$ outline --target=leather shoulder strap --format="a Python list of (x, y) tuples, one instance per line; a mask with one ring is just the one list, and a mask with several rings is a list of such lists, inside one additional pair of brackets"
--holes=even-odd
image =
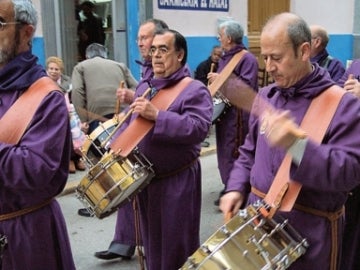
[[(134, 120), (133, 120), (125, 130), (111, 143), (110, 147), (115, 153), (119, 153), (122, 157), (126, 157), (132, 151), (151, 129), (155, 123), (140, 116), (139, 116)], [(185, 77), (178, 83), (168, 88), (160, 90), (154, 97), (150, 102), (160, 110), (167, 110), (177, 97), (193, 80), (193, 79), (189, 77)]]
[(236, 66), (238, 64), (245, 53), (248, 51), (244, 49), (239, 52), (235, 54), (232, 58), (216, 78), (208, 87), (209, 91), (210, 89), (211, 96), (214, 96), (231, 74)]
[[(316, 142), (321, 143), (331, 121), (345, 92), (340, 86), (333, 85), (313, 100), (310, 105), (300, 125), (302, 129), (306, 131), (308, 137)], [(287, 153), (284, 159), (264, 200), (271, 206), (275, 205), (280, 211), (290, 211), (292, 208), (300, 192), (302, 186), (299, 182), (291, 180), (289, 174), (292, 157)], [(283, 196), (281, 195), (286, 185), (288, 185), (288, 189)]]
[(33, 83), (15, 102), (8, 110), (3, 116), (0, 120), (0, 141), (3, 142), (13, 144), (17, 144), (21, 138), (27, 128), (37, 109), (44, 97), (49, 93), (54, 90), (60, 90), (57, 84), (48, 77), (42, 77)]

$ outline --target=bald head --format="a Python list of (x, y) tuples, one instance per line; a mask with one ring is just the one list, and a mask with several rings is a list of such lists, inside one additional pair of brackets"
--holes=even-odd
[(310, 59), (310, 47), (311, 35), (310, 30), (305, 21), (297, 15), (290, 13), (282, 13), (270, 18), (263, 28), (260, 39), (261, 54), (264, 60), (266, 70), (272, 77), (278, 86), (286, 89), (294, 85), (312, 71)]
[(319, 25), (311, 25), (310, 27), (312, 38), (313, 39), (317, 38), (320, 40), (320, 44), (322, 49), (326, 48), (327, 45), (329, 41), (329, 37), (327, 32), (325, 28)]
[(297, 15), (289, 12), (285, 12), (273, 16), (269, 18), (269, 19), (263, 28), (261, 35), (261, 37), (265, 35), (270, 36), (282, 35), (284, 39), (282, 41), (286, 40), (290, 43), (294, 50), (295, 54), (297, 53), (297, 48), (305, 42), (311, 42), (311, 34), (310, 29), (304, 19)]

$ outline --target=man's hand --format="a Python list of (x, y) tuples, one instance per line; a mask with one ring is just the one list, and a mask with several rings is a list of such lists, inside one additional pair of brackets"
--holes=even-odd
[(225, 219), (227, 223), (228, 219), (235, 215), (236, 215), (240, 208), (243, 203), (244, 199), (240, 192), (234, 191), (230, 191), (232, 192), (225, 193), (220, 199), (220, 204), (219, 209), (223, 212)]
[(130, 89), (124, 88), (118, 88), (116, 92), (116, 95), (120, 102), (122, 103), (131, 104), (133, 102), (134, 98), (134, 91)]
[(344, 83), (344, 89), (349, 92), (353, 94), (358, 98), (360, 98), (360, 82), (351, 75), (350, 75), (348, 80)]
[(143, 97), (138, 97), (130, 106), (134, 113), (138, 113), (143, 117), (146, 119), (154, 121), (156, 121), (159, 111), (149, 100)]
[(298, 139), (306, 138), (306, 133), (296, 124), (291, 116), (290, 111), (279, 111), (273, 110), (273, 111), (265, 111), (261, 117), (260, 128), (260, 134), (265, 136), (270, 146), (275, 146), (284, 148), (286, 150)]

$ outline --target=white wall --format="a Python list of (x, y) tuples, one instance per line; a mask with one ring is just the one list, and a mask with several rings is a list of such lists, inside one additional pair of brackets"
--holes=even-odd
[(347, 34), (353, 32), (354, 4), (354, 0), (345, 0), (341, 1), (335, 0), (291, 0), (291, 12), (297, 13), (298, 15), (302, 17), (310, 24), (317, 24), (321, 25), (326, 28), (329, 33), (334, 34)]
[[(157, 1), (153, 1), (153, 13), (155, 18), (160, 18), (166, 21), (170, 27), (177, 30), (186, 36), (203, 36), (216, 35), (217, 19), (224, 17), (231, 17), (240, 22), (245, 31), (245, 35), (247, 35), (247, 0), (230, 0), (229, 12), (194, 11), (178, 10), (170, 10), (158, 9)], [(309, 24), (318, 24), (324, 26), (330, 34), (346, 34), (353, 33), (355, 0), (290, 0), (290, 11), (299, 15), (305, 19)]]
[(35, 35), (37, 37), (41, 37), (43, 36), (42, 23), (41, 5), (40, 2), (41, 0), (33, 0), (33, 3), (38, 13), (38, 20), (37, 29)]

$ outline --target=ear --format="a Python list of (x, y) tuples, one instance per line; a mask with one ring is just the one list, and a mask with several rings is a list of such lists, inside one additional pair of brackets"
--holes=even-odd
[(308, 60), (310, 58), (311, 52), (311, 46), (309, 42), (304, 42), (304, 43), (300, 45), (300, 49), (299, 50), (300, 56), (302, 59), (303, 60)]
[(226, 40), (228, 44), (232, 43), (232, 38), (230, 36), (226, 36)]
[(32, 25), (24, 25), (22, 31), (24, 31), (24, 36), (25, 40), (29, 40), (29, 41), (33, 38), (35, 30), (35, 27)]
[(179, 62), (181, 62), (184, 56), (184, 51), (182, 50), (181, 49), (178, 53), (177, 58)]
[(31, 42), (34, 35), (35, 29), (35, 28), (33, 25), (25, 24), (23, 25), (22, 25), (19, 31), (20, 33), (20, 43), (21, 43), (19, 47), (20, 50), (28, 50), (30, 47)]

